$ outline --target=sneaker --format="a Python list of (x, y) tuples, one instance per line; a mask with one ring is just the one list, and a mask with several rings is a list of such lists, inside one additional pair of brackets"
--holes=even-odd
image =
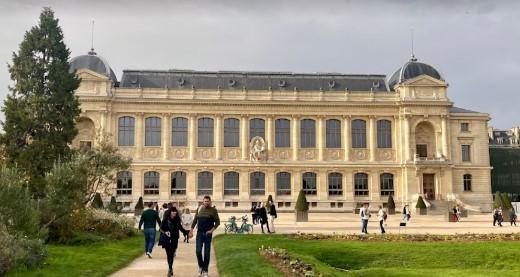
[(173, 276), (173, 270), (171, 269), (169, 269), (167, 276), (169, 277)]
[(198, 272), (198, 276), (202, 276), (203, 272), (202, 268), (199, 267)]
[(208, 277), (208, 272), (203, 272), (203, 277)]
[(146, 254), (150, 260), (151, 259), (152, 259), (151, 253), (149, 252), (147, 252)]

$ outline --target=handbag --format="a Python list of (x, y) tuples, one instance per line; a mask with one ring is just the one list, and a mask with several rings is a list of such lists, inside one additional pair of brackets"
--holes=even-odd
[(158, 245), (163, 246), (165, 247), (169, 245), (170, 243), (169, 239), (167, 235), (161, 232), (160, 235)]

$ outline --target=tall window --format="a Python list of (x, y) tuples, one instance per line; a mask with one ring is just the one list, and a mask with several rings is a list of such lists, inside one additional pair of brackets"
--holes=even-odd
[(235, 172), (226, 172), (224, 175), (224, 195), (238, 195), (239, 193), (239, 173)]
[(302, 188), (303, 190), (306, 195), (316, 195), (317, 193), (316, 178), (316, 174), (311, 172), (305, 172), (302, 176)]
[(303, 119), (302, 121), (301, 119), (300, 132), (300, 146), (303, 148), (314, 148), (316, 144), (316, 135), (315, 120), (309, 119)]
[(354, 176), (354, 192), (355, 196), (368, 196), (368, 191), (369, 193), (368, 186), (368, 175), (364, 173), (356, 173)]
[(182, 117), (172, 118), (172, 130), (171, 145), (174, 146), (187, 146), (188, 144), (188, 119)]
[(342, 195), (342, 174), (340, 173), (329, 173), (328, 176), (328, 191), (329, 195)]
[(132, 173), (129, 171), (122, 171), (117, 174), (117, 185), (116, 194), (119, 195), (131, 195), (132, 193)]
[(465, 174), (464, 173), (463, 178), (464, 191), (471, 191), (472, 189), (472, 175), (470, 174)]
[(352, 148), (366, 148), (366, 121), (357, 119), (352, 121)]
[(240, 120), (233, 118), (229, 118), (224, 120), (224, 147), (239, 147), (240, 135)]
[(214, 143), (214, 130), (213, 119), (211, 118), (201, 118), (199, 119), (198, 120), (198, 146), (201, 147), (213, 147)]
[(135, 123), (135, 119), (132, 117), (127, 116), (123, 117), (120, 117), (118, 121), (118, 145), (121, 146), (134, 146), (134, 139)]
[(291, 174), (287, 172), (280, 172), (276, 174), (276, 181), (277, 195), (291, 195)]
[(290, 120), (286, 119), (277, 119), (275, 122), (275, 147), (290, 147)]
[(392, 136), (391, 125), (391, 121), (387, 120), (378, 120), (377, 123), (377, 138), (378, 148), (392, 148)]
[(153, 171), (149, 171), (144, 174), (144, 194), (150, 194), (154, 195), (155, 194), (159, 194), (159, 186), (160, 174), (157, 172)]
[(326, 121), (326, 148), (341, 148), (341, 122), (335, 119), (331, 119)]
[(185, 195), (186, 193), (186, 173), (181, 171), (171, 172), (171, 195)]
[(265, 120), (260, 118), (254, 118), (250, 120), (249, 140), (250, 142), (253, 137), (257, 136), (261, 137), (265, 139)]
[(198, 195), (212, 195), (213, 189), (213, 173), (207, 171), (203, 171), (198, 173)]
[(250, 194), (253, 195), (264, 195), (265, 193), (265, 174), (262, 172), (252, 172), (250, 175)]
[(470, 145), (463, 145), (461, 146), (462, 154), (462, 161), (467, 162), (471, 161), (470, 149)]
[(461, 132), (469, 132), (469, 123), (465, 122), (467, 123), (462, 123), (460, 124), (461, 128)]
[(150, 117), (145, 119), (145, 146), (160, 146), (161, 144), (161, 118), (157, 117)]
[(394, 195), (394, 185), (393, 174), (389, 173), (384, 173), (380, 175), (380, 192), (381, 196), (385, 196)]

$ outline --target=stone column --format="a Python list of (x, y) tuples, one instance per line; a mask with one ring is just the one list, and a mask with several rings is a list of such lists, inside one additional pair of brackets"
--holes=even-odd
[(266, 133), (267, 153), (267, 160), (271, 159), (271, 155), (273, 155), (274, 143), (275, 143), (274, 138), (273, 115), (268, 115), (267, 118), (267, 128)]
[(169, 179), (170, 181), (169, 171), (167, 170), (156, 170), (160, 173), (159, 190), (159, 199), (162, 200), (166, 200), (170, 198), (170, 184)]
[(299, 136), (300, 132), (299, 127), (300, 126), (299, 117), (293, 114), (291, 127), (291, 132), (292, 140), (291, 138), (292, 156), (292, 160), (297, 162), (298, 158), (298, 150), (300, 146), (299, 140)]
[(327, 171), (325, 170), (318, 170), (317, 173), (318, 174), (317, 179), (318, 200), (327, 200), (328, 198), (328, 180)]
[(214, 176), (213, 179), (213, 190), (212, 199), (217, 200), (222, 200), (223, 198), (223, 170), (221, 169), (217, 169), (213, 171)]
[(143, 171), (140, 169), (133, 168), (135, 169), (132, 169), (132, 197), (134, 205), (135, 205), (140, 197), (144, 196), (143, 181)]
[(353, 201), (354, 199), (354, 190), (353, 177), (353, 173), (350, 171), (341, 172), (343, 173), (343, 181), (342, 179), (343, 191), (344, 197), (342, 198), (348, 201)]
[(265, 196), (272, 195), (274, 199), (274, 202), (276, 202), (276, 183), (275, 185), (276, 175), (275, 170), (269, 168), (264, 172), (265, 176)]
[(196, 115), (192, 114), (189, 115), (188, 137), (189, 141), (188, 140), (189, 156), (189, 160), (192, 161), (195, 159), (196, 139), (197, 134), (196, 125), (196, 119), (197, 121)]
[(240, 129), (241, 141), (240, 140), (241, 148), (242, 160), (248, 160), (249, 156), (249, 138), (248, 140), (249, 134), (249, 127), (248, 129), (249, 122), (248, 115), (242, 115), (240, 125), (241, 125)]
[(323, 116), (318, 116), (317, 123), (317, 137), (318, 157), (318, 161), (323, 161), (324, 159), (325, 142), (326, 138), (324, 136), (324, 126), (325, 128), (324, 120), (325, 120)]
[(449, 154), (448, 149), (448, 121), (448, 116), (446, 115), (442, 115), (441, 118), (441, 132), (442, 138), (441, 136), (442, 144), (442, 154), (446, 159), (450, 159), (448, 157)]
[(376, 138), (377, 140), (376, 120), (374, 116), (370, 116), (369, 121), (369, 131), (368, 135), (369, 135), (368, 139), (369, 145), (369, 154), (370, 160), (371, 162), (375, 161), (377, 143)]
[(350, 160), (350, 155), (351, 135), (350, 137), (351, 129), (351, 125), (350, 116), (345, 116), (343, 120), (342, 129), (343, 138), (344, 158), (345, 162)]
[(171, 124), (169, 124), (169, 118), (170, 118), (169, 114), (163, 114), (162, 118), (161, 135), (161, 141), (162, 139), (161, 145), (163, 149), (162, 157), (163, 161), (168, 159), (168, 152), (170, 144), (169, 141), (170, 133), (170, 128)]
[(222, 141), (223, 133), (222, 118), (222, 114), (217, 114), (216, 117), (216, 123), (214, 135), (215, 147), (215, 159), (217, 160), (221, 160), (223, 143)]
[(249, 183), (249, 172), (247, 169), (243, 169), (238, 173), (240, 174), (239, 179), (239, 199), (242, 201), (249, 201), (250, 196)]
[(144, 134), (144, 113), (138, 113), (137, 115), (136, 130), (135, 139), (136, 137), (136, 156), (135, 154), (136, 160), (141, 160), (143, 155), (143, 151), (144, 141), (143, 142)]
[(379, 177), (379, 172), (375, 171), (371, 171), (367, 174), (369, 174), (369, 187), (370, 201), (378, 201), (380, 200), (380, 196)]
[(196, 186), (197, 178), (197, 173), (195, 169), (189, 168), (186, 173), (187, 174), (186, 179), (186, 194), (189, 202), (190, 201), (198, 201), (197, 196), (197, 184)]
[(296, 169), (288, 172), (292, 173), (291, 174), (291, 197), (294, 203), (295, 202), (296, 202), (299, 192), (302, 188), (301, 177), (302, 179), (302, 170), (300, 169)]
[(403, 147), (404, 153), (404, 161), (408, 161), (411, 160), (410, 141), (410, 129), (409, 116), (405, 115), (403, 117), (403, 122), (404, 128), (403, 132), (404, 136), (404, 143)]

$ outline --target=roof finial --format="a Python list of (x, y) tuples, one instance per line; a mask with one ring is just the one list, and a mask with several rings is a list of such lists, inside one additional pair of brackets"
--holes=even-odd
[(87, 53), (90, 55), (96, 55), (96, 52), (94, 50), (94, 20), (92, 20), (91, 23), (91, 48), (89, 52)]
[(413, 28), (411, 28), (411, 59), (409, 60), (413, 61), (417, 61), (417, 59), (414, 54), (414, 35)]

